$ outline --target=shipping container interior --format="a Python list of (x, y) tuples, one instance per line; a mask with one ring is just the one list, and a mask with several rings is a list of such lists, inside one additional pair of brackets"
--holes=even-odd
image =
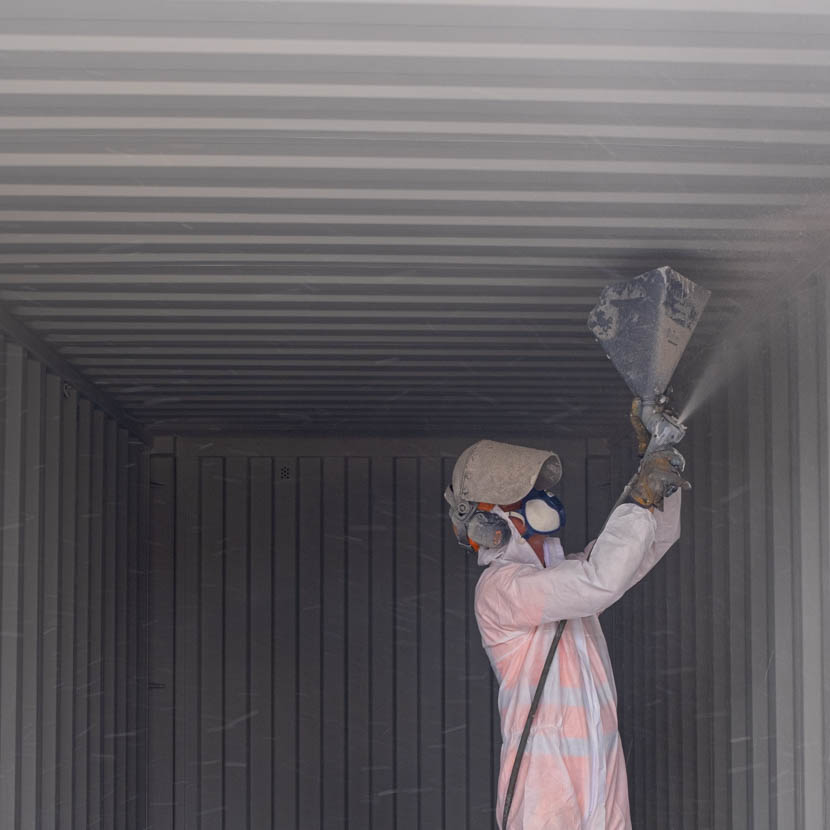
[(650, 830), (816, 830), (830, 826), (830, 485), (828, 322), (830, 318), (830, 8), (824, 0), (218, 0), (2, 0), (0, 18), (0, 830), (330, 830), (495, 829), (500, 737), (496, 684), (476, 626), (472, 602), (480, 567), (455, 542), (442, 495), (460, 450), (482, 437), (555, 450), (562, 457), (566, 550), (579, 551), (598, 533), (637, 460), (628, 415), (632, 394), (585, 325), (604, 285), (668, 264), (713, 294), (673, 381), (673, 400), (689, 431), (681, 446), (694, 489), (684, 496), (681, 539), (654, 570), (601, 616), (616, 679), (633, 826)]

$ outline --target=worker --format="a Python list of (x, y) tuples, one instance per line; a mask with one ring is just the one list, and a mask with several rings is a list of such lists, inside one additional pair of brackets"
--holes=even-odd
[[(484, 646), (498, 681), (502, 744), (496, 819), (501, 830), (623, 830), (631, 826), (624, 756), (618, 731), (615, 688), (607, 646), (597, 617), (648, 572), (679, 537), (680, 489), (688, 486), (680, 476), (685, 462), (674, 448), (645, 456), (631, 490), (632, 501), (615, 508), (599, 538), (581, 554), (566, 556), (557, 535), (565, 523), (565, 506), (551, 493), (561, 476), (561, 462), (554, 452), (482, 440), (461, 453), (445, 496), (459, 541), (476, 551), (479, 565), (486, 566), (475, 591), (475, 613)], [(532, 699), (560, 620), (567, 620), (520, 763), (506, 828), (502, 819), (509, 782)]]

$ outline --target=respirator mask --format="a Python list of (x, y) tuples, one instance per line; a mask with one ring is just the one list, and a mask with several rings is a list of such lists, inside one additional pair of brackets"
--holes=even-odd
[[(469, 502), (455, 498), (452, 485), (445, 492), (445, 499), (450, 505), (450, 518), (459, 545), (477, 552), (481, 547), (496, 550), (509, 543), (511, 533), (507, 520), (491, 511), (495, 504)], [(554, 535), (564, 527), (566, 518), (565, 509), (561, 501), (549, 491), (534, 489), (512, 510), (507, 511), (508, 516), (521, 519), (525, 528), (522, 538), (527, 539), (534, 534)]]
[(463, 547), (476, 552), (481, 548), (498, 549), (506, 545), (512, 536), (506, 519), (490, 511), (496, 505), (488, 503), (476, 503), (456, 498), (452, 486), (448, 486), (443, 496), (450, 506), (449, 516), (458, 543)]

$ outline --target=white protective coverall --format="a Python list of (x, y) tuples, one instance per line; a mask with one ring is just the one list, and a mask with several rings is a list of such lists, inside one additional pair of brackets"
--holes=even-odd
[(680, 535), (680, 492), (666, 499), (664, 511), (652, 513), (631, 503), (616, 508), (599, 538), (581, 554), (565, 557), (558, 539), (545, 539), (546, 566), (542, 566), (534, 551), (510, 522), (512, 537), (505, 549), (480, 549), (478, 563), (487, 566), (476, 586), (475, 612), (483, 643), (498, 680), (502, 743), (496, 819), (501, 827), (505, 796), (519, 741), (537, 684), (559, 620), (569, 619), (546, 683), (522, 761), (508, 823), (509, 830), (621, 830), (631, 827), (625, 763), (618, 731), (616, 693), (608, 651), (597, 615), (615, 602), (657, 563)]

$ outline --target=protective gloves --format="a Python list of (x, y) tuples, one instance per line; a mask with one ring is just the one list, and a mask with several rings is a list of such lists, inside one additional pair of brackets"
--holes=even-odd
[(643, 507), (649, 508), (653, 507), (662, 508), (664, 498), (680, 489), (687, 490), (691, 489), (691, 484), (683, 479), (681, 474), (685, 468), (685, 459), (675, 448), (669, 448), (648, 454), (643, 458), (637, 475), (631, 488), (630, 496), (633, 501)]

